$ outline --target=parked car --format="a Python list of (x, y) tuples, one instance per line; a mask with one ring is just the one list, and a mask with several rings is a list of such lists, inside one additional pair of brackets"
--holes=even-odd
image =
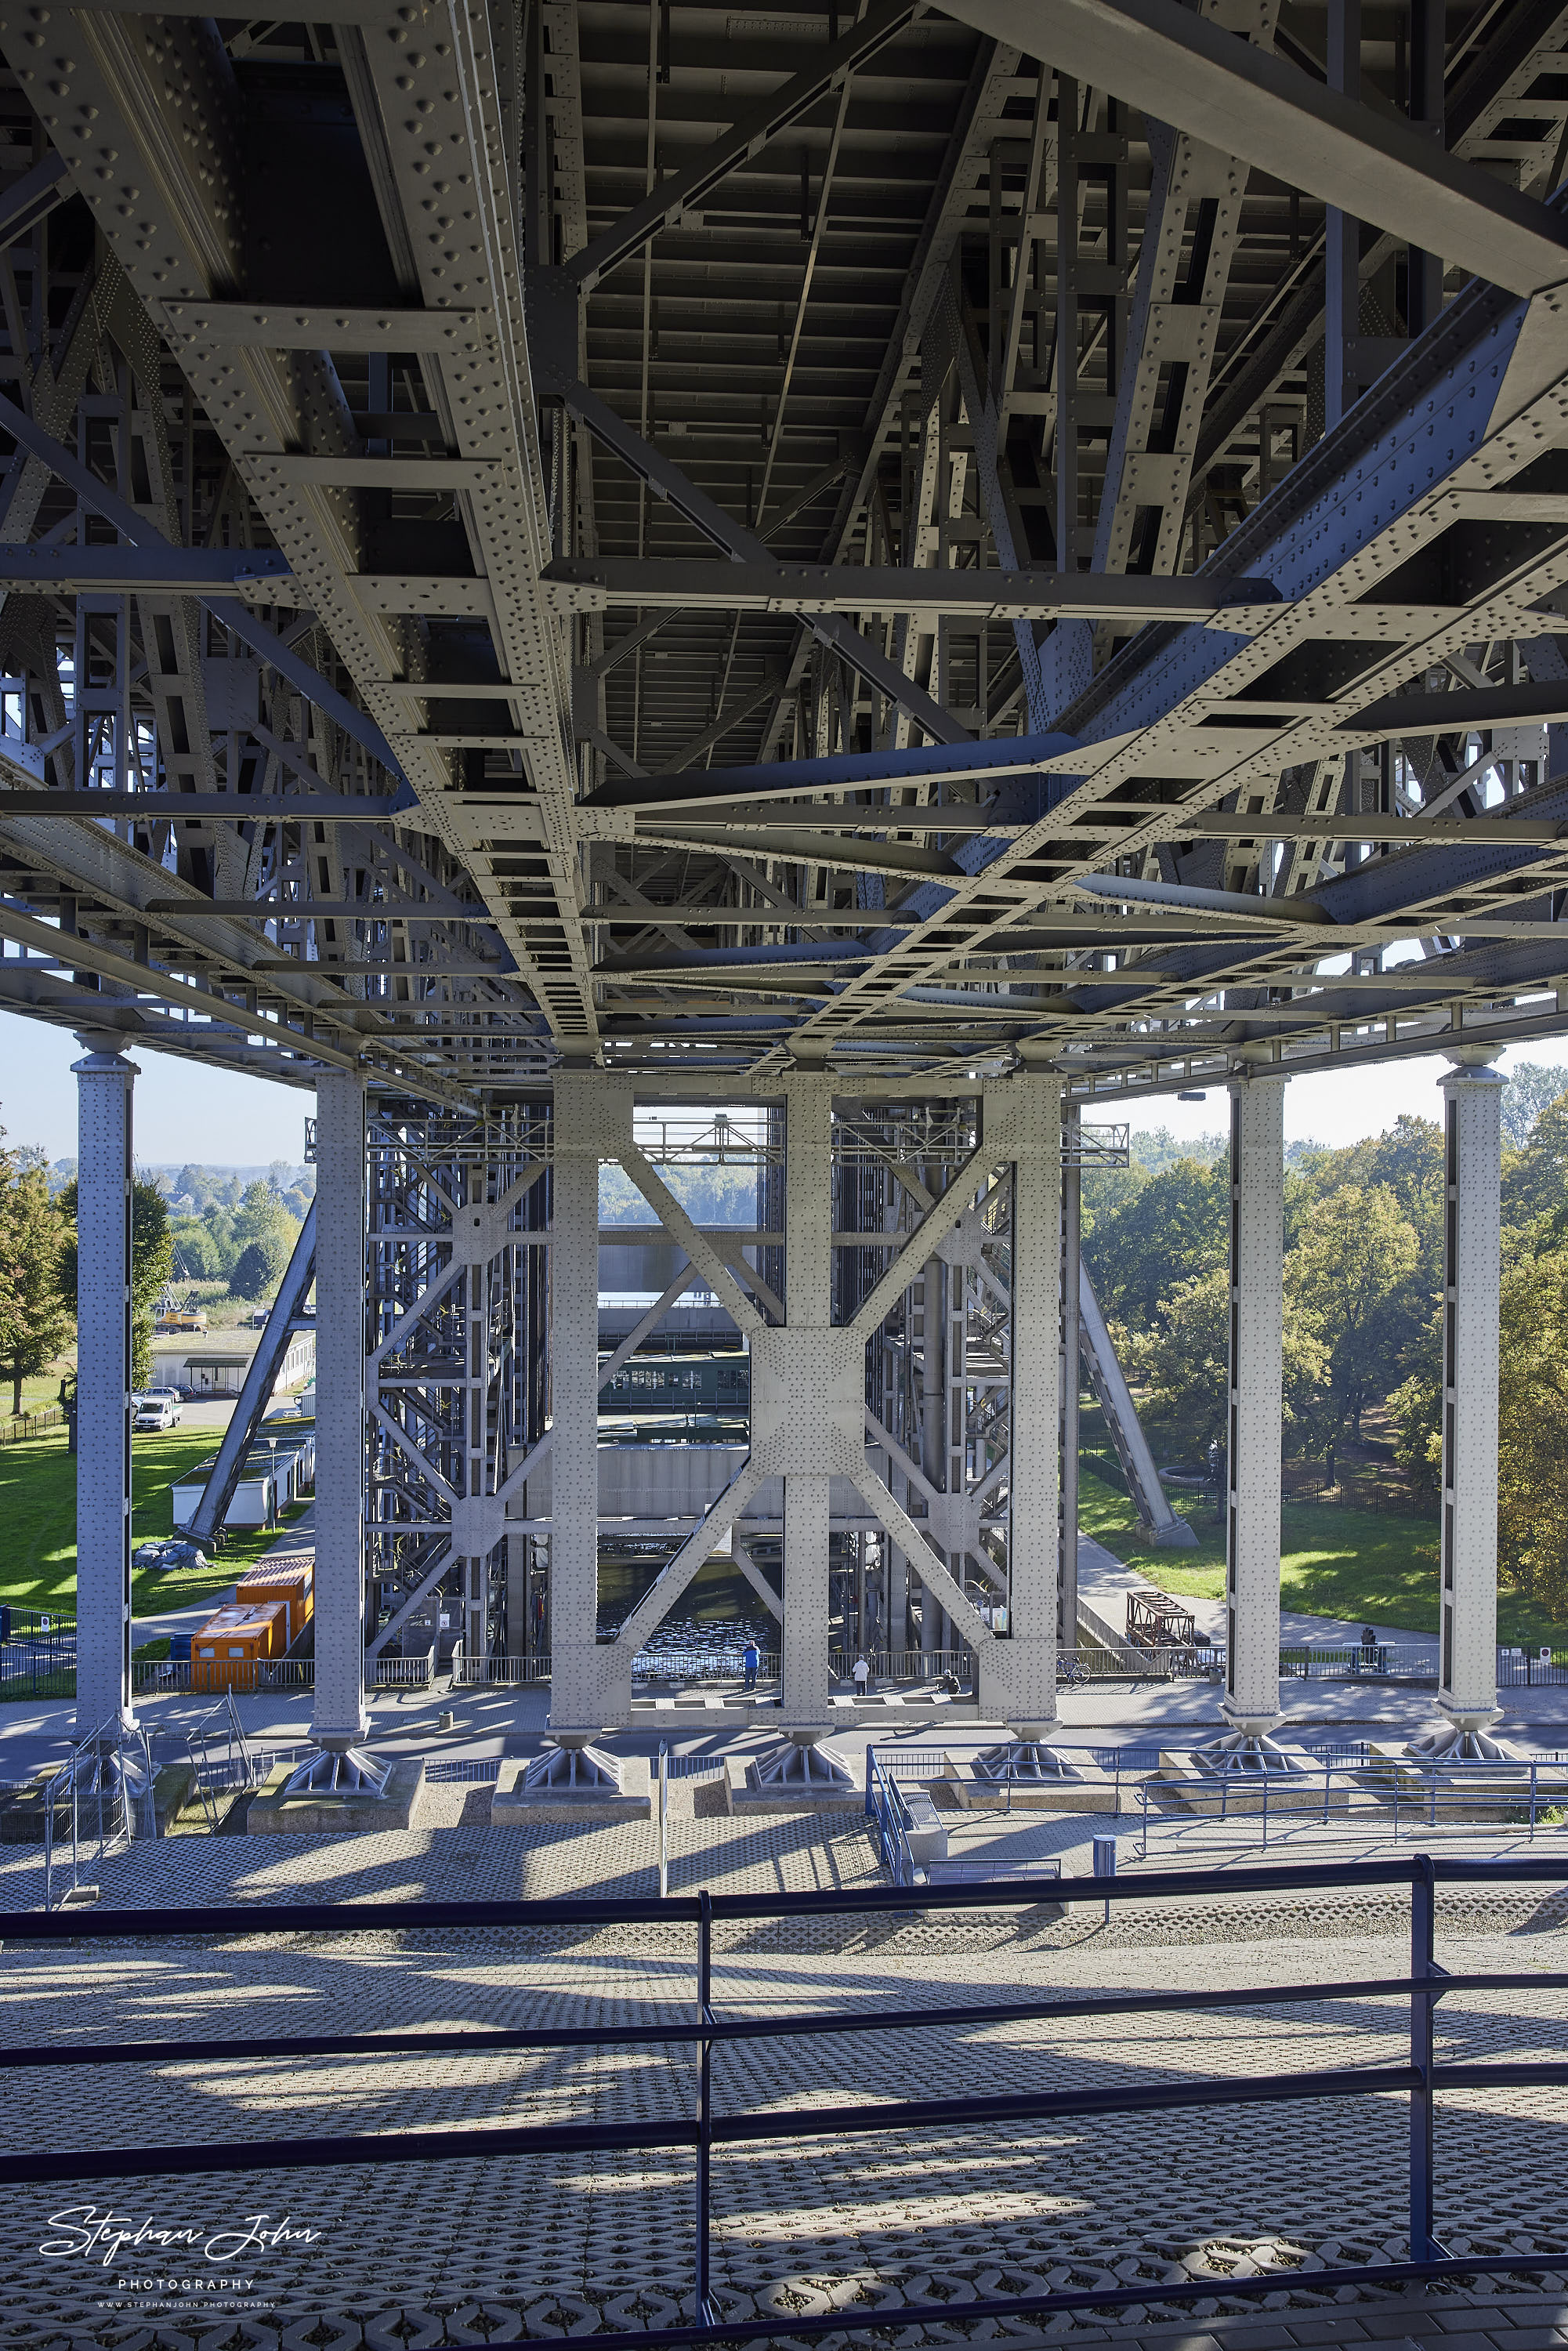
[(141, 1433), (161, 1433), (178, 1426), (181, 1410), (176, 1403), (160, 1397), (145, 1399), (135, 1412), (132, 1422), (133, 1432)]

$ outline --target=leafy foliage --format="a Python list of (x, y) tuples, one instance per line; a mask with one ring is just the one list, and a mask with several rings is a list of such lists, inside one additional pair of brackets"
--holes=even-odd
[(269, 1240), (252, 1240), (243, 1247), (229, 1276), (230, 1289), (235, 1295), (252, 1301), (261, 1298), (279, 1278), (287, 1261), (287, 1256)]
[(68, 1232), (67, 1219), (49, 1192), (47, 1171), (35, 1164), (19, 1169), (6, 1154), (0, 1152), (0, 1371), (12, 1384), (12, 1414), (22, 1411), (22, 1382), (47, 1370), (72, 1336), (73, 1317), (60, 1291), (59, 1267)]
[[(174, 1255), (167, 1202), (156, 1183), (141, 1176), (133, 1177), (131, 1208), (131, 1378), (133, 1385), (145, 1385), (152, 1377), (151, 1343), (154, 1303), (172, 1274)], [(77, 1185), (74, 1177), (57, 1196), (57, 1204), (68, 1223), (58, 1258), (58, 1293), (75, 1317), (78, 1293)]]
[(1161, 1301), (1184, 1284), (1222, 1267), (1227, 1260), (1229, 1204), (1228, 1167), (1224, 1159), (1212, 1165), (1184, 1156), (1152, 1176), (1126, 1198), (1097, 1218), (1084, 1243), (1084, 1253), (1102, 1307), (1135, 1329), (1151, 1332), (1160, 1315)]

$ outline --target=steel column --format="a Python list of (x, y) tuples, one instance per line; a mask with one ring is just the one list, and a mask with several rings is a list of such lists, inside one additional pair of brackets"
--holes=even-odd
[[(791, 1349), (791, 1372), (809, 1380), (813, 1331), (823, 1333), (819, 1361), (825, 1375), (831, 1342), (831, 1080), (816, 1074), (794, 1077), (787, 1084), (785, 1240), (787, 1329), (805, 1341)], [(784, 1469), (783, 1598), (781, 1724), (788, 1732), (821, 1729), (828, 1725), (828, 1635), (830, 1599), (830, 1488), (828, 1443), (823, 1443), (818, 1467)]]
[(550, 1540), (551, 1731), (575, 1743), (612, 1724), (630, 1719), (630, 1655), (624, 1659), (614, 1692), (604, 1687), (604, 1667), (615, 1662), (612, 1652), (598, 1650), (599, 1189), (601, 1163), (631, 1148), (632, 1092), (594, 1071), (561, 1071), (555, 1082), (553, 1129), (554, 1166), (550, 1260), (550, 1363), (552, 1425), (552, 1531)]
[(1010, 1082), (1019, 1092), (1013, 1108), (1012, 1379), (1009, 1623), (1006, 1646), (987, 1644), (979, 1653), (979, 1698), (982, 1713), (994, 1708), (1023, 1739), (1044, 1735), (1056, 1720), (1056, 1677), (1059, 1585), (1061, 1332), (1061, 1108), (1060, 1082), (1054, 1076), (1024, 1071)]
[(1081, 1364), (1081, 1318), (1079, 1304), (1082, 1282), (1082, 1121), (1076, 1105), (1063, 1111), (1062, 1207), (1062, 1336), (1061, 1557), (1058, 1637), (1070, 1650), (1077, 1646)]
[(321, 1748), (346, 1750), (369, 1729), (363, 1699), (364, 1538), (366, 1317), (367, 1313), (365, 1086), (357, 1072), (322, 1072), (317, 1084), (317, 1447), (314, 1739)]
[(82, 1035), (87, 1057), (75, 1064), (78, 1108), (77, 1480), (78, 1592), (77, 1734), (79, 1740), (100, 1731), (110, 1740), (135, 1723), (131, 1691), (131, 1439), (132, 1088), (139, 1068), (122, 1057), (122, 1040), (115, 1035)]
[(1282, 1432), (1283, 1113), (1285, 1080), (1249, 1074), (1232, 1081), (1230, 1291), (1227, 1611), (1228, 1658), (1224, 1714), (1245, 1740), (1260, 1740), (1278, 1719), (1280, 1534)]
[(1452, 1053), (1458, 1066), (1442, 1080), (1446, 1133), (1443, 1453), (1443, 1510), (1441, 1544), (1441, 1635), (1438, 1704), (1452, 1726), (1451, 1742), (1464, 1752), (1478, 1751), (1478, 1735), (1498, 1717), (1496, 1687), (1497, 1510), (1499, 1434), (1500, 1212), (1500, 1102), (1505, 1081), (1499, 1071)]

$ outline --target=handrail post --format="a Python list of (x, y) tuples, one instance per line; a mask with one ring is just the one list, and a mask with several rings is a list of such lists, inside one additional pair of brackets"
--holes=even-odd
[[(711, 2042), (705, 2038), (700, 2044), (699, 2069), (699, 2132), (696, 2162), (695, 2319), (700, 2325), (714, 2324), (717, 2315), (711, 2304), (709, 2286), (710, 2160), (711, 2146)], [(699, 1893), (698, 1990), (699, 2022), (711, 2025), (712, 1907), (710, 1893), (705, 1886)]]
[(668, 1799), (668, 1740), (661, 1740), (658, 1757), (658, 1799), (659, 1892), (661, 1899), (668, 1897), (668, 1860), (667, 1839)]
[[(1410, 2093), (1410, 2258), (1417, 2262), (1433, 2260), (1438, 2253), (1433, 2236), (1434, 2199), (1433, 2179), (1433, 1991), (1413, 1988), (1410, 1997), (1410, 2064), (1420, 2078)], [(1430, 1854), (1416, 1855), (1411, 1904), (1411, 1977), (1419, 1985), (1429, 1983), (1435, 1970), (1435, 1869)]]

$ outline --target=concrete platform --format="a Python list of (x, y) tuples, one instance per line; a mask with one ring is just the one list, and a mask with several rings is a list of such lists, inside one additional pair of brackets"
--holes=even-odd
[(278, 1765), (251, 1799), (246, 1823), (248, 1835), (302, 1834), (365, 1834), (390, 1829), (411, 1829), (423, 1824), (425, 1764), (423, 1755), (394, 1761), (385, 1792), (378, 1796), (363, 1791), (341, 1794), (311, 1791), (286, 1798), (282, 1793), (294, 1766)]
[(650, 1819), (653, 1810), (649, 1760), (643, 1757), (618, 1756), (622, 1792), (612, 1797), (592, 1790), (525, 1790), (520, 1783), (531, 1759), (504, 1759), (490, 1807), (490, 1824), (495, 1829), (580, 1822), (595, 1824)]

